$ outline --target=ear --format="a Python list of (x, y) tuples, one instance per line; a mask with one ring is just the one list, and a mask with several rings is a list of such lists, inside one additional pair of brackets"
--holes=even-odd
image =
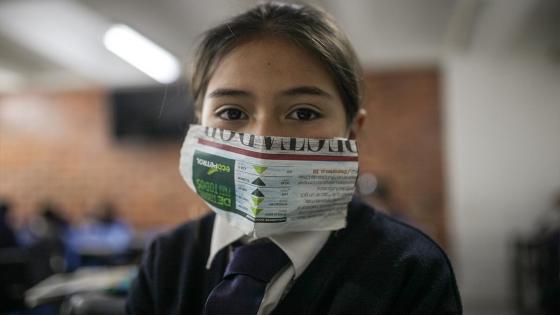
[(355, 140), (357, 136), (361, 131), (363, 127), (365, 120), (367, 116), (367, 112), (364, 108), (360, 108), (352, 124), (350, 129), (348, 138), (351, 139)]

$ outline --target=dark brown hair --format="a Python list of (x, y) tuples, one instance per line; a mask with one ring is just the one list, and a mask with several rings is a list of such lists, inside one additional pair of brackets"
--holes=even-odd
[(361, 71), (358, 60), (348, 39), (327, 13), (311, 6), (300, 4), (292, 4), (277, 2), (265, 2), (205, 32), (195, 54), (190, 89), (195, 102), (197, 111), (201, 112), (203, 99), (210, 79), (219, 61), (230, 51), (241, 44), (257, 37), (270, 35), (283, 37), (308, 50), (320, 59), (327, 67), (332, 76), (345, 108), (347, 123), (352, 123), (359, 110), (361, 99)]

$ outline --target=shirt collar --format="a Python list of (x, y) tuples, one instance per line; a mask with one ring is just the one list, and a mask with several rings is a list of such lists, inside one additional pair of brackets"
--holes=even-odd
[[(294, 269), (294, 277), (297, 278), (306, 268), (321, 249), (326, 242), (331, 232), (329, 231), (307, 231), (303, 232), (293, 232), (270, 236), (269, 239), (282, 249), (289, 258)], [(212, 234), (210, 253), (207, 263), (206, 268), (209, 269), (212, 262), (219, 251), (245, 236), (243, 232), (227, 223), (227, 221), (219, 215), (215, 216)]]
[(212, 233), (210, 248), (210, 252), (206, 267), (208, 269), (209, 269), (217, 253), (224, 248), (241, 238), (245, 235), (242, 231), (232, 226), (225, 220), (219, 215), (215, 215), (215, 218)]

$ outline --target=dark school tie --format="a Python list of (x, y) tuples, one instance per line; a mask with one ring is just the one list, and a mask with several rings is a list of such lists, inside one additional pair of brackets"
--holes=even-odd
[(258, 241), (234, 248), (232, 258), (226, 268), (222, 281), (212, 290), (207, 299), (205, 307), (204, 315), (221, 315), (225, 314), (238, 315), (253, 315), (257, 313), (263, 298), (267, 284), (282, 268), (288, 264), (289, 258), (277, 245), (270, 241), (263, 242)]

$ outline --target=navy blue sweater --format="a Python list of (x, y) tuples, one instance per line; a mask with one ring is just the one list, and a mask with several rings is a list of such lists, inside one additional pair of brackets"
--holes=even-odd
[[(355, 199), (349, 205), (347, 227), (332, 234), (325, 245), (278, 305), (273, 314), (455, 314), (462, 314), (462, 307), (452, 268), (447, 257), (440, 247), (422, 232), (381, 213)], [(219, 252), (208, 271), (205, 266), (209, 253), (214, 214), (209, 214), (201, 219), (187, 223), (159, 237), (153, 242), (144, 257), (138, 277), (133, 284), (127, 302), (127, 314), (201, 314), (207, 295), (220, 280), (227, 263), (226, 250)]]

